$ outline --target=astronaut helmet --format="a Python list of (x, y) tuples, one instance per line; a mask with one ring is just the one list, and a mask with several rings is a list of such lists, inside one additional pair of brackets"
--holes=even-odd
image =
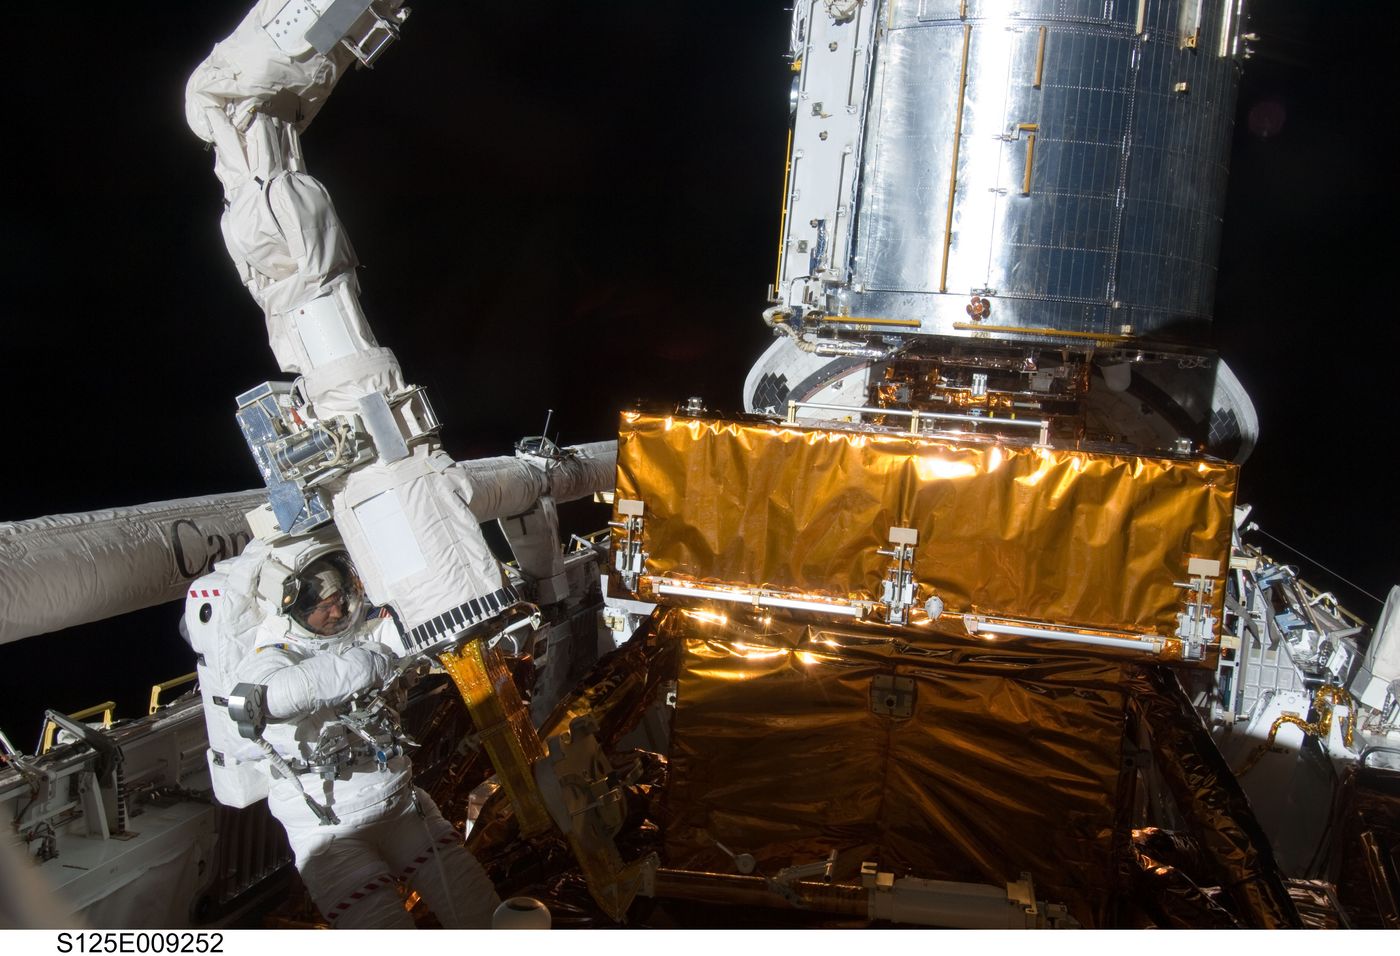
[(292, 633), (296, 636), (315, 643), (330, 642), (349, 636), (363, 617), (364, 601), (363, 587), (348, 554), (343, 549), (324, 554), (309, 562), (298, 572), (287, 579), (282, 596), (282, 613), (290, 620)]

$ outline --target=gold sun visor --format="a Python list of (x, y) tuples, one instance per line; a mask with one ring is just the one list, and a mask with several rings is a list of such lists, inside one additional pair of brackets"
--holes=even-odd
[(1218, 644), (1238, 469), (1231, 464), (1210, 460), (1103, 453), (971, 438), (955, 439), (627, 412), (620, 427), (614, 552), (623, 583), (648, 599), (668, 604), (739, 604), (1008, 640), (1041, 639), (1170, 658), (1207, 661)]

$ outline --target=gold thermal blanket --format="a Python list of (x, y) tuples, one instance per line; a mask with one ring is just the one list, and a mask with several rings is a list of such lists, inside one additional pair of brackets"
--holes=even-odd
[(919, 532), (913, 568), (921, 602), (937, 593), (949, 614), (974, 613), (1059, 626), (1175, 636), (1191, 557), (1220, 561), (1211, 606), (1219, 622), (1229, 554), (1237, 469), (1228, 463), (1055, 449), (993, 441), (966, 441), (626, 412), (621, 420), (618, 456), (618, 498), (644, 502), (646, 574), (816, 594), (851, 600), (877, 600), (891, 559), (877, 552), (890, 547), (889, 529), (903, 526)]
[[(1192, 557), (1219, 562), (1209, 609), (1220, 621), (1236, 484), (1236, 467), (1213, 461), (1112, 454), (975, 439), (963, 440), (631, 413), (622, 416), (617, 499), (642, 501), (643, 596), (659, 597), (658, 578), (764, 596), (859, 603), (873, 621), (844, 620), (827, 612), (669, 595), (656, 621), (660, 639), (678, 644), (680, 658), (664, 831), (668, 867), (733, 874), (736, 854), (753, 854), (764, 877), (838, 853), (835, 878), (850, 881), (867, 860), (899, 875), (999, 885), (1031, 872), (1041, 899), (1065, 903), (1086, 926), (1113, 925), (1123, 894), (1135, 790), (1135, 712), (1129, 704), (1146, 656), (1050, 639), (966, 632), (964, 614), (1058, 629), (1156, 636), (1173, 652)], [(933, 620), (916, 608), (906, 627), (878, 621), (893, 527), (918, 531), (912, 567), (920, 604), (937, 594), (946, 610)]]
[[(666, 863), (672, 867), (734, 873), (735, 865), (719, 846), (757, 857), (759, 873), (773, 878), (783, 866), (820, 861), (837, 849), (837, 878), (852, 881), (864, 861), (877, 861), (881, 869), (926, 878), (1002, 884), (1031, 871), (1042, 899), (1064, 902), (1085, 925), (1103, 925), (1110, 920), (1119, 857), (1127, 852), (1130, 783), (1122, 760), (1126, 707), (1120, 663), (1052, 650), (1048, 653), (866, 626), (823, 627), (752, 612), (676, 608), (663, 612), (660, 635), (682, 644), (667, 804)], [(903, 717), (878, 712), (892, 694)]]

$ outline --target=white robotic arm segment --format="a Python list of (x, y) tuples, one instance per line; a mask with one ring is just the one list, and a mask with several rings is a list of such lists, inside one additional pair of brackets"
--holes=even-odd
[[(265, 313), (273, 350), (285, 372), (305, 372), (335, 358), (376, 345), (358, 303), (354, 271), (358, 263), (346, 231), (323, 184), (295, 167), (296, 130), (266, 115), (256, 115), (246, 134), (239, 135), (225, 116), (211, 111), (211, 127), (217, 132), (216, 171), (224, 187), (227, 204), (221, 223), (226, 246), (243, 282)], [(334, 347), (320, 347), (323, 339)]]
[(518, 452), (514, 458), (477, 459), (467, 464), (467, 480), (472, 491), (467, 500), (473, 513), (479, 521), (506, 518), (529, 511), (542, 496), (550, 496), (559, 504), (591, 496), (598, 491), (615, 487), (617, 443), (613, 441), (563, 447), (555, 458)]
[[(216, 140), (207, 111), (211, 109), (224, 114), (241, 133), (246, 130), (255, 111), (273, 115), (304, 130), (315, 117), (341, 76), (356, 59), (351, 49), (338, 44), (322, 55), (307, 44), (287, 43), (279, 21), (286, 7), (329, 7), (330, 1), (259, 0), (231, 35), (218, 44), (190, 78), (186, 92), (186, 120), (193, 132), (208, 143)], [(397, 9), (399, 2), (386, 5)]]
[[(317, 417), (323, 419), (338, 415), (346, 416), (360, 413), (360, 399), (377, 392), (387, 396), (400, 392), (405, 386), (400, 368), (391, 350), (377, 347), (340, 354), (303, 371), (303, 386)], [(329, 309), (322, 313), (316, 310), (325, 303), (318, 299), (292, 314), (277, 317), (279, 330), (288, 349), (298, 348), (315, 355), (315, 349), (324, 348), (329, 354), (338, 338), (355, 338), (352, 331), (342, 334), (338, 324), (347, 313)], [(334, 289), (332, 295), (341, 296), (340, 289)]]
[[(420, 391), (406, 387), (394, 354), (376, 343), (358, 301), (354, 253), (325, 188), (303, 170), (298, 137), (351, 61), (369, 62), (397, 32), (402, 0), (262, 0), (195, 73), (187, 93), (187, 119), (195, 132), (216, 145), (216, 168), (228, 203), (222, 224), (227, 247), (248, 289), (264, 311), (272, 348), (282, 369), (303, 376), (299, 388), (254, 388), (240, 404), (240, 423), (269, 485), (271, 502), (281, 531), (300, 534), (333, 519), (374, 603), (394, 606), (405, 633), (397, 651), (429, 652), (519, 603), (489, 549), (471, 509), (473, 485), (451, 459), (437, 452), (437, 420)], [(303, 686), (287, 696), (301, 702), (309, 692)]]
[[(390, 595), (406, 631), (412, 634), (419, 625), (476, 596), (494, 594), (506, 589), (499, 565), (487, 546), (471, 509), (472, 486), (464, 470), (443, 453), (419, 453), (391, 464), (375, 463), (353, 472), (333, 501), (337, 527), (352, 553), (364, 555), (357, 562), (368, 596), (376, 603), (387, 603)], [(445, 583), (464, 598), (445, 603)], [(491, 616), (464, 613), (463, 620)]]
[[(303, 171), (299, 138), (356, 55), (338, 43), (323, 55), (299, 37), (334, 5), (330, 2), (262, 0), (191, 76), (186, 93), (186, 120), (195, 134), (216, 147), (215, 171), (225, 191), (227, 205), (222, 224), (226, 245), (245, 285), (265, 312), (275, 354), (286, 372), (306, 372), (317, 364), (314, 349), (304, 347), (295, 329), (297, 311), (321, 299), (320, 313), (335, 311), (339, 335), (362, 349), (376, 345), (355, 299), (354, 269), (359, 264), (325, 187)], [(376, 4), (390, 14), (398, 11), (398, 1)], [(338, 285), (350, 294), (333, 295)]]
[(347, 234), (336, 213), (329, 194), (321, 183), (304, 172), (288, 172), (271, 180), (267, 187), (268, 206), (280, 229), (295, 270), (303, 276), (306, 283), (324, 289), (327, 283), (339, 276), (353, 271), (358, 264)]

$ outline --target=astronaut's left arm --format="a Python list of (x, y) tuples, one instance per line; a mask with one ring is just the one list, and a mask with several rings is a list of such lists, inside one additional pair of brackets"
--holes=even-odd
[(267, 686), (265, 710), (270, 718), (283, 719), (299, 717), (325, 706), (340, 705), (361, 691), (384, 684), (394, 672), (392, 657), (376, 645), (357, 645), (341, 649), (325, 650), (308, 659), (298, 661), (290, 652), (278, 645), (258, 647), (238, 665), (236, 682)]

